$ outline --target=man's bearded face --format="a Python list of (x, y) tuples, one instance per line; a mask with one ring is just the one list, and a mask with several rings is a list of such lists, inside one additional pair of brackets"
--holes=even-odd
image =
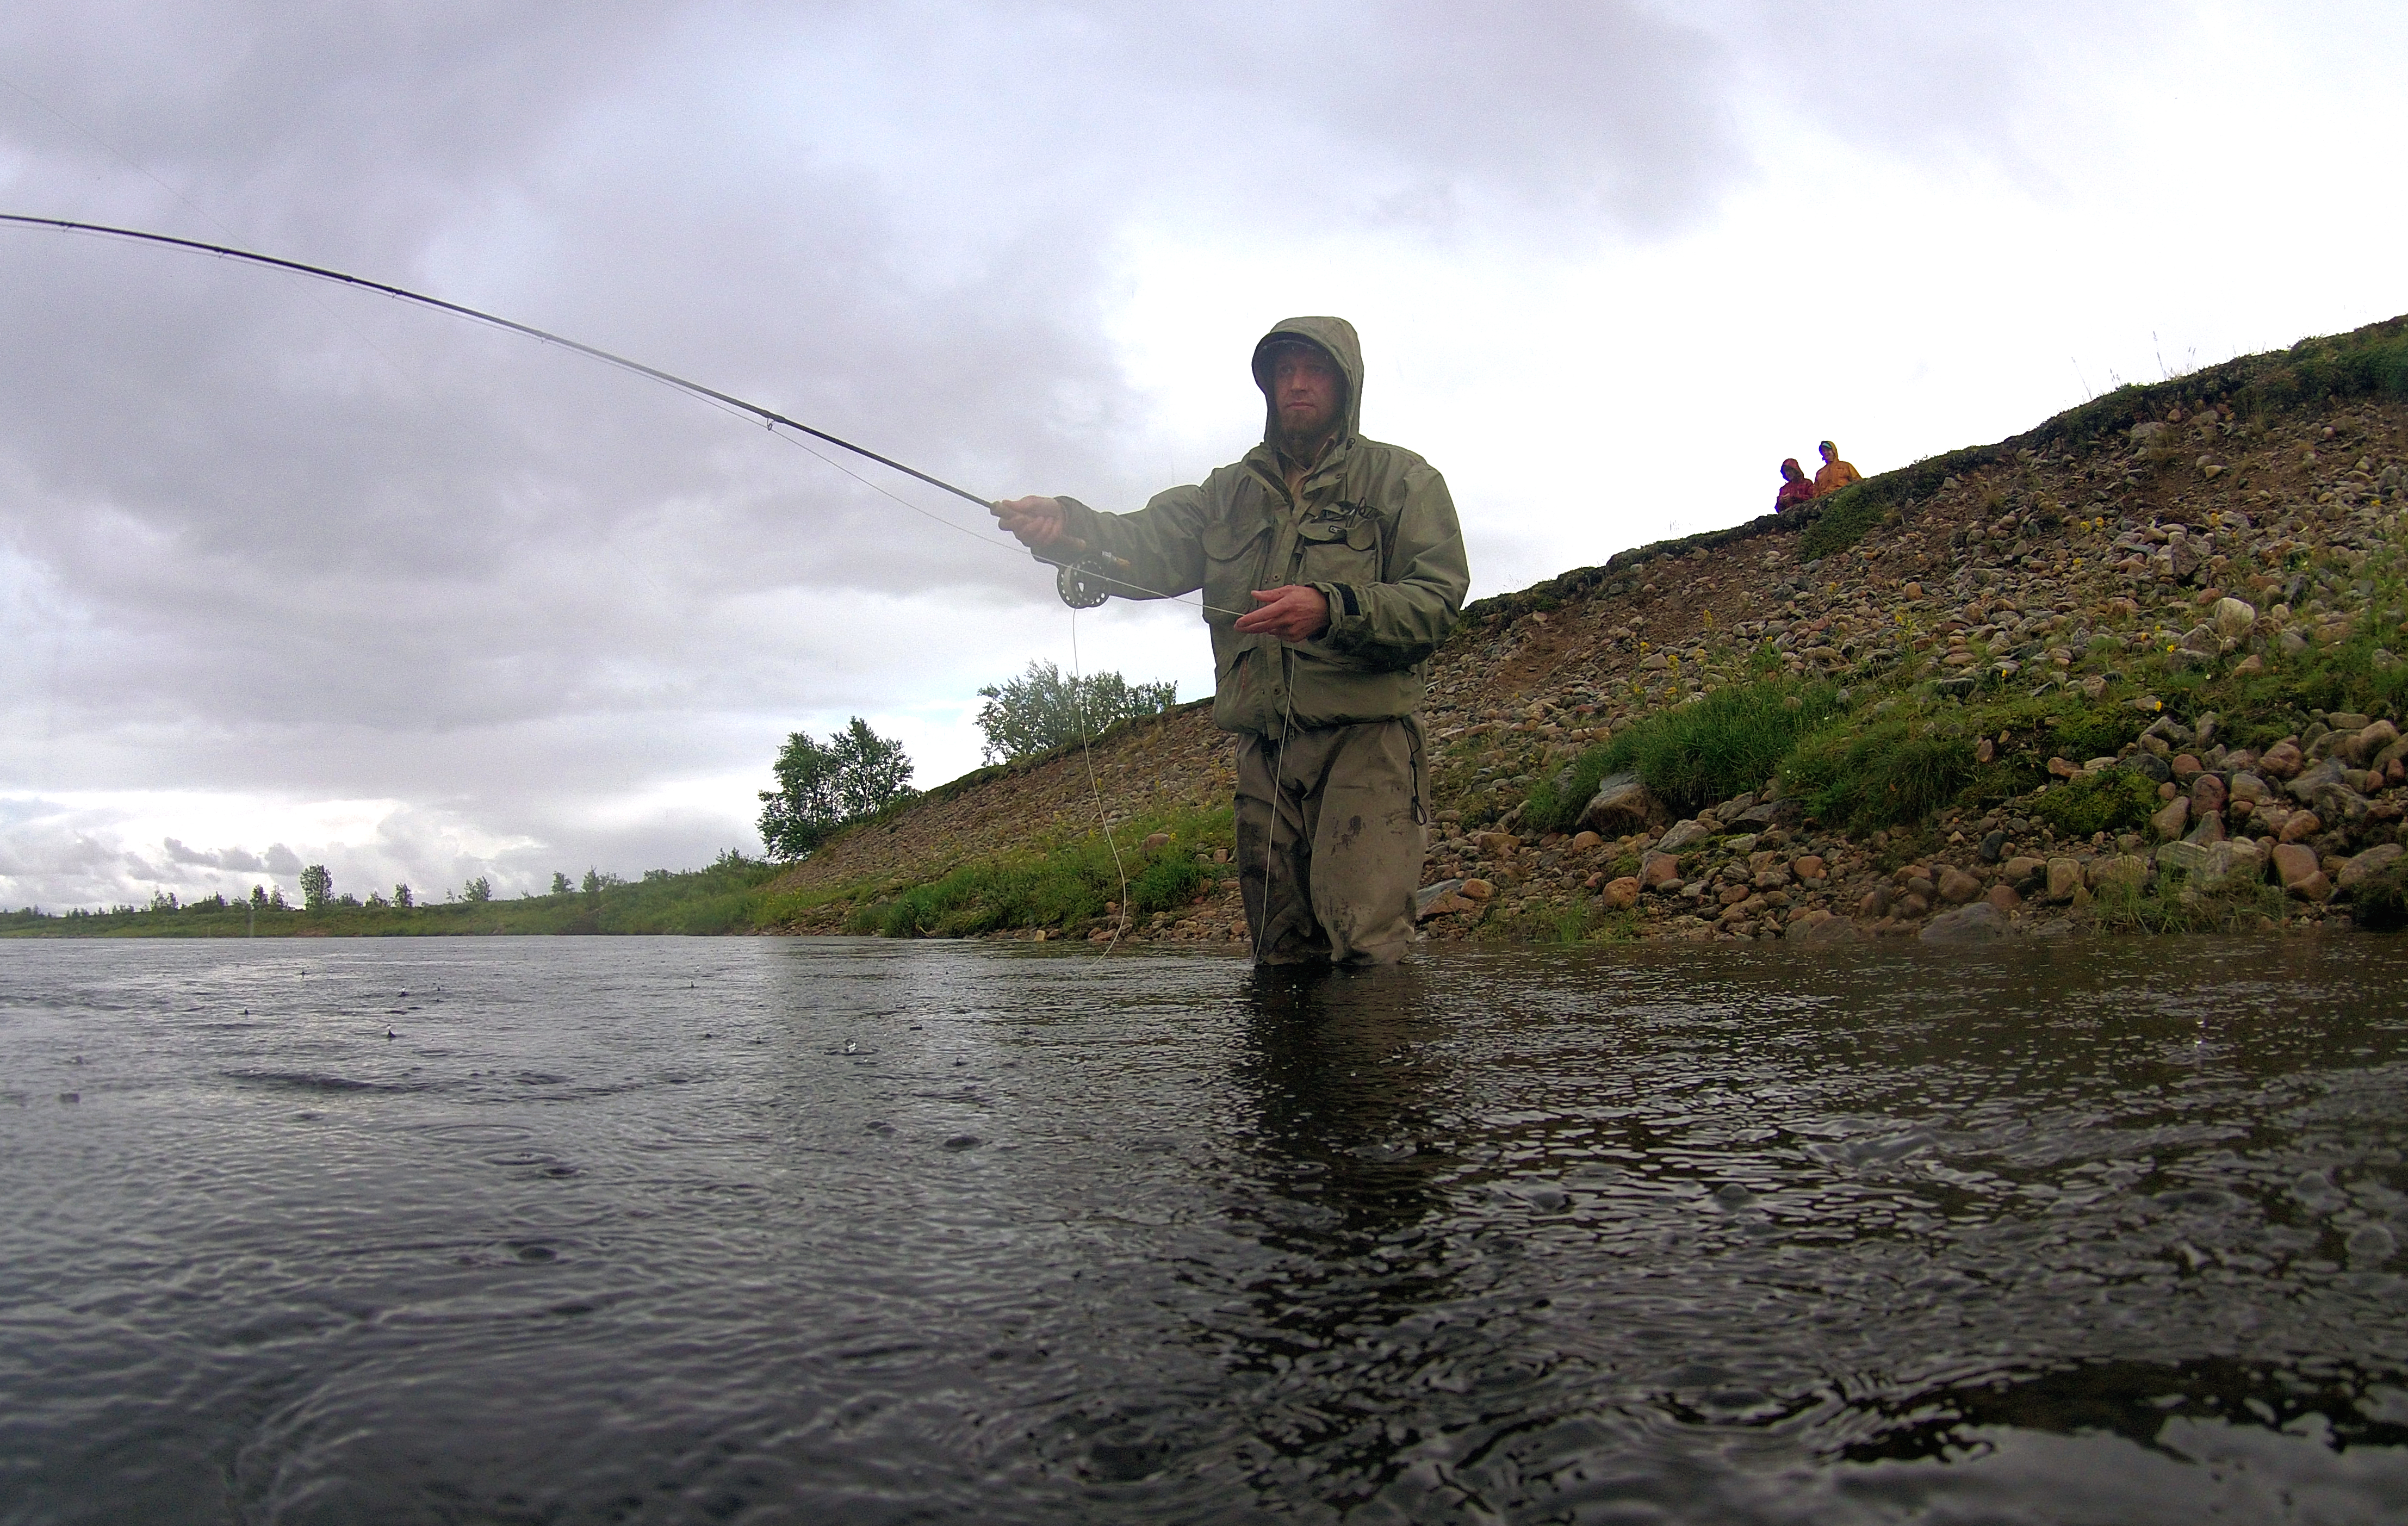
[(1270, 394), (1283, 439), (1302, 444), (1321, 438), (1336, 421), (1344, 382), (1336, 366), (1319, 351), (1301, 346), (1290, 346), (1275, 352), (1270, 367)]

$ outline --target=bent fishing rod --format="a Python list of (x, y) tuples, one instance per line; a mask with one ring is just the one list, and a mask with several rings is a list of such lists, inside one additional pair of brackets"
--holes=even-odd
[[(500, 315), (400, 286), (327, 267), (238, 248), (144, 230), (64, 219), (0, 212), (0, 224), (95, 236), (206, 254), (379, 294), (564, 348), (711, 403), (755, 417), (773, 430), (781, 427), (828, 444), (985, 509), (993, 509), (992, 501), (923, 470), (763, 406), (613, 352)], [(1132, 570), (1130, 564), (1070, 536), (1055, 543), (1072, 554), (1073, 561), (1036, 551), (1038, 558), (1057, 567), (1056, 592), (1073, 609), (1093, 608), (1104, 602), (1114, 586), (1148, 593), (1109, 574)]]

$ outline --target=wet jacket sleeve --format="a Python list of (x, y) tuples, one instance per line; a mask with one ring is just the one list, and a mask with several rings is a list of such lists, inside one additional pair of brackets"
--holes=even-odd
[(1455, 507), (1442, 476), (1425, 463), (1415, 462), (1395, 480), (1402, 500), (1384, 561), (1389, 581), (1365, 584), (1326, 583), (1313, 585), (1329, 600), (1330, 625), (1319, 640), (1335, 650), (1383, 668), (1406, 669), (1424, 661), (1442, 644), (1454, 627), (1469, 583), (1466, 551)]
[(1096, 511), (1072, 498), (1061, 497), (1067, 533), (1130, 564), (1126, 569), (1115, 569), (1106, 574), (1114, 597), (1136, 598), (1176, 597), (1202, 588), (1206, 570), (1201, 530), (1209, 513), (1206, 488), (1189, 484), (1159, 493), (1140, 511), (1124, 515)]

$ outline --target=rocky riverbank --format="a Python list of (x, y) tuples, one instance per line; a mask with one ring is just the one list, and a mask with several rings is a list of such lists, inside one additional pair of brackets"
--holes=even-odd
[[(1472, 608), (1434, 665), (1428, 719), (1438, 803), (1425, 922), (1434, 938), (1956, 938), (2084, 930), (2389, 925), (2401, 908), (2402, 700), (2408, 698), (2408, 568), (2400, 555), (2408, 432), (2408, 320), (2100, 398), (2019, 437), (1872, 478), (1794, 521), (1769, 518), (1630, 553)], [(1195, 706), (1093, 748), (969, 777), (890, 826), (844, 835), (789, 877), (806, 929), (862, 926), (862, 913), (968, 863), (1058, 852), (1103, 811), (1160, 839), (1138, 857), (1197, 864), (1193, 896), (1124, 919), (1117, 904), (1018, 932), (1227, 940), (1243, 930), (1227, 876), (1226, 831), (1199, 814), (1227, 796), (1231, 756)]]

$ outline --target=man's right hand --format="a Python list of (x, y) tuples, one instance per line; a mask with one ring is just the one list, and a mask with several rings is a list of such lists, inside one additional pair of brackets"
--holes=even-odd
[(992, 504), (990, 510), (1001, 526), (1030, 549), (1045, 549), (1064, 539), (1065, 515), (1060, 503), (1053, 497), (1032, 496)]

